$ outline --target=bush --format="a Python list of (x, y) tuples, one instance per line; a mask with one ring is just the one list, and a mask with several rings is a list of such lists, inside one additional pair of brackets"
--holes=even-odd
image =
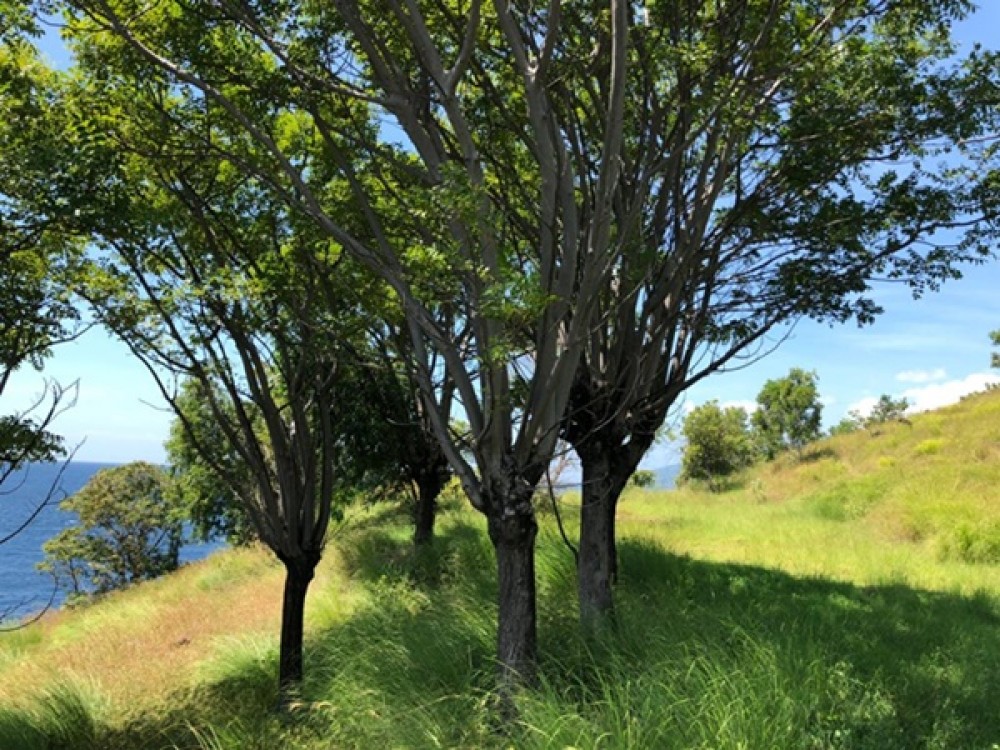
[(887, 394), (882, 394), (864, 423), (866, 428), (870, 429), (874, 426), (880, 425), (895, 421), (906, 422), (905, 413), (910, 405), (906, 398), (894, 399)]
[(857, 413), (852, 411), (849, 415), (841, 419), (837, 424), (830, 428), (829, 435), (832, 437), (849, 434), (856, 432), (863, 428), (863, 424), (864, 420)]

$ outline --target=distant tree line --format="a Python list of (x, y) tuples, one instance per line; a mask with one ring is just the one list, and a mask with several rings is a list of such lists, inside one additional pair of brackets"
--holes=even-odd
[[(772, 460), (782, 453), (792, 451), (801, 459), (811, 444), (823, 436), (821, 425), (822, 405), (820, 400), (817, 374), (794, 367), (786, 377), (766, 381), (757, 398), (757, 407), (751, 415), (741, 406), (722, 406), (714, 400), (694, 408), (684, 419), (682, 432), (685, 442), (682, 457), (681, 481), (703, 481), (714, 490), (723, 489), (735, 474), (761, 460)], [(876, 436), (886, 423), (907, 422), (906, 412), (911, 405), (905, 397), (896, 398), (884, 393), (865, 416), (855, 409), (829, 430), (828, 435), (835, 436), (865, 430)]]

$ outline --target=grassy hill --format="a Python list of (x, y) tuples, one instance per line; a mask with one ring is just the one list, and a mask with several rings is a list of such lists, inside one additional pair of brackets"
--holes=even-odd
[[(417, 558), (411, 553), (405, 513), (387, 504), (353, 512), (333, 538), (308, 602), (307, 678), (300, 703), (289, 718), (274, 715), (281, 570), (262, 550), (229, 551), (83, 609), (56, 613), (28, 629), (0, 635), (0, 749), (63, 748), (431, 748), (442, 747), (593, 748), (998, 748), (1000, 738), (1000, 394), (991, 392), (883, 429), (880, 434), (859, 433), (821, 442), (801, 460), (791, 455), (749, 471), (726, 493), (632, 490), (619, 513), (621, 569), (617, 634), (603, 643), (583, 642), (576, 630), (574, 564), (545, 511), (538, 552), (542, 685), (522, 695), (520, 723), (511, 736), (499, 736), (489, 719), (495, 587), (491, 549), (481, 519), (456, 501), (448, 505), (434, 550)], [(572, 533), (573, 496), (561, 501)]]

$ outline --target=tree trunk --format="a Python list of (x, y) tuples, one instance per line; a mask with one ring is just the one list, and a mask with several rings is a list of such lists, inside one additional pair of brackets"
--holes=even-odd
[(436, 473), (429, 476), (421, 477), (417, 482), (418, 489), (414, 511), (414, 546), (419, 547), (427, 546), (433, 540), (437, 506), (436, 502), (444, 483)]
[(585, 451), (580, 455), (583, 473), (578, 570), (578, 593), (581, 624), (585, 631), (599, 630), (613, 621), (614, 614), (613, 585), (616, 581), (618, 572), (615, 519), (618, 500), (634, 468), (625, 461), (615, 462), (606, 450)]
[(488, 520), (489, 533), (496, 551), (498, 571), (498, 626), (497, 649), (499, 692), (506, 709), (510, 709), (514, 691), (520, 685), (533, 683), (536, 675), (537, 641), (536, 616), (536, 589), (534, 559), (537, 524), (531, 508), (526, 512), (508, 513), (500, 515), (491, 515)]
[(292, 560), (283, 560), (286, 570), (282, 614), (279, 663), (279, 704), (282, 709), (286, 709), (294, 698), (303, 678), (303, 658), (304, 606), (309, 585), (313, 577), (315, 565), (304, 561)]

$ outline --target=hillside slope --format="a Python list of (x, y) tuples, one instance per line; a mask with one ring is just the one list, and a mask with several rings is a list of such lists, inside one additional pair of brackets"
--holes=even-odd
[[(492, 553), (481, 518), (456, 501), (447, 504), (433, 550), (413, 555), (405, 509), (385, 504), (354, 510), (333, 537), (308, 602), (307, 678), (301, 703), (290, 718), (274, 714), (281, 568), (262, 550), (228, 551), (85, 608), (56, 613), (25, 630), (0, 635), (0, 750), (168, 748), (208, 750), (449, 747), (588, 748), (790, 748), (876, 750), (923, 748), (994, 748), (1000, 744), (1000, 558), (1000, 393), (989, 393), (872, 434), (860, 433), (821, 442), (802, 461), (791, 455), (749, 471), (730, 492), (632, 490), (622, 501), (619, 517), (621, 567), (617, 632), (599, 643), (584, 641), (575, 625), (575, 567), (544, 503), (537, 556), (543, 684), (521, 697), (521, 722), (505, 737), (490, 722), (495, 586)], [(574, 498), (568, 496), (560, 513), (574, 536)]]
[(791, 572), (825, 575), (867, 584), (903, 578), (917, 585), (938, 589), (1000, 589), (1000, 418), (1000, 391), (976, 394), (941, 410), (914, 415), (909, 421), (818, 441), (801, 457), (790, 454), (747, 471), (728, 492), (711, 493), (688, 487), (673, 492), (667, 503), (650, 496), (636, 497), (622, 505), (619, 521), (625, 529), (654, 538), (675, 549), (720, 559), (775, 565)]

